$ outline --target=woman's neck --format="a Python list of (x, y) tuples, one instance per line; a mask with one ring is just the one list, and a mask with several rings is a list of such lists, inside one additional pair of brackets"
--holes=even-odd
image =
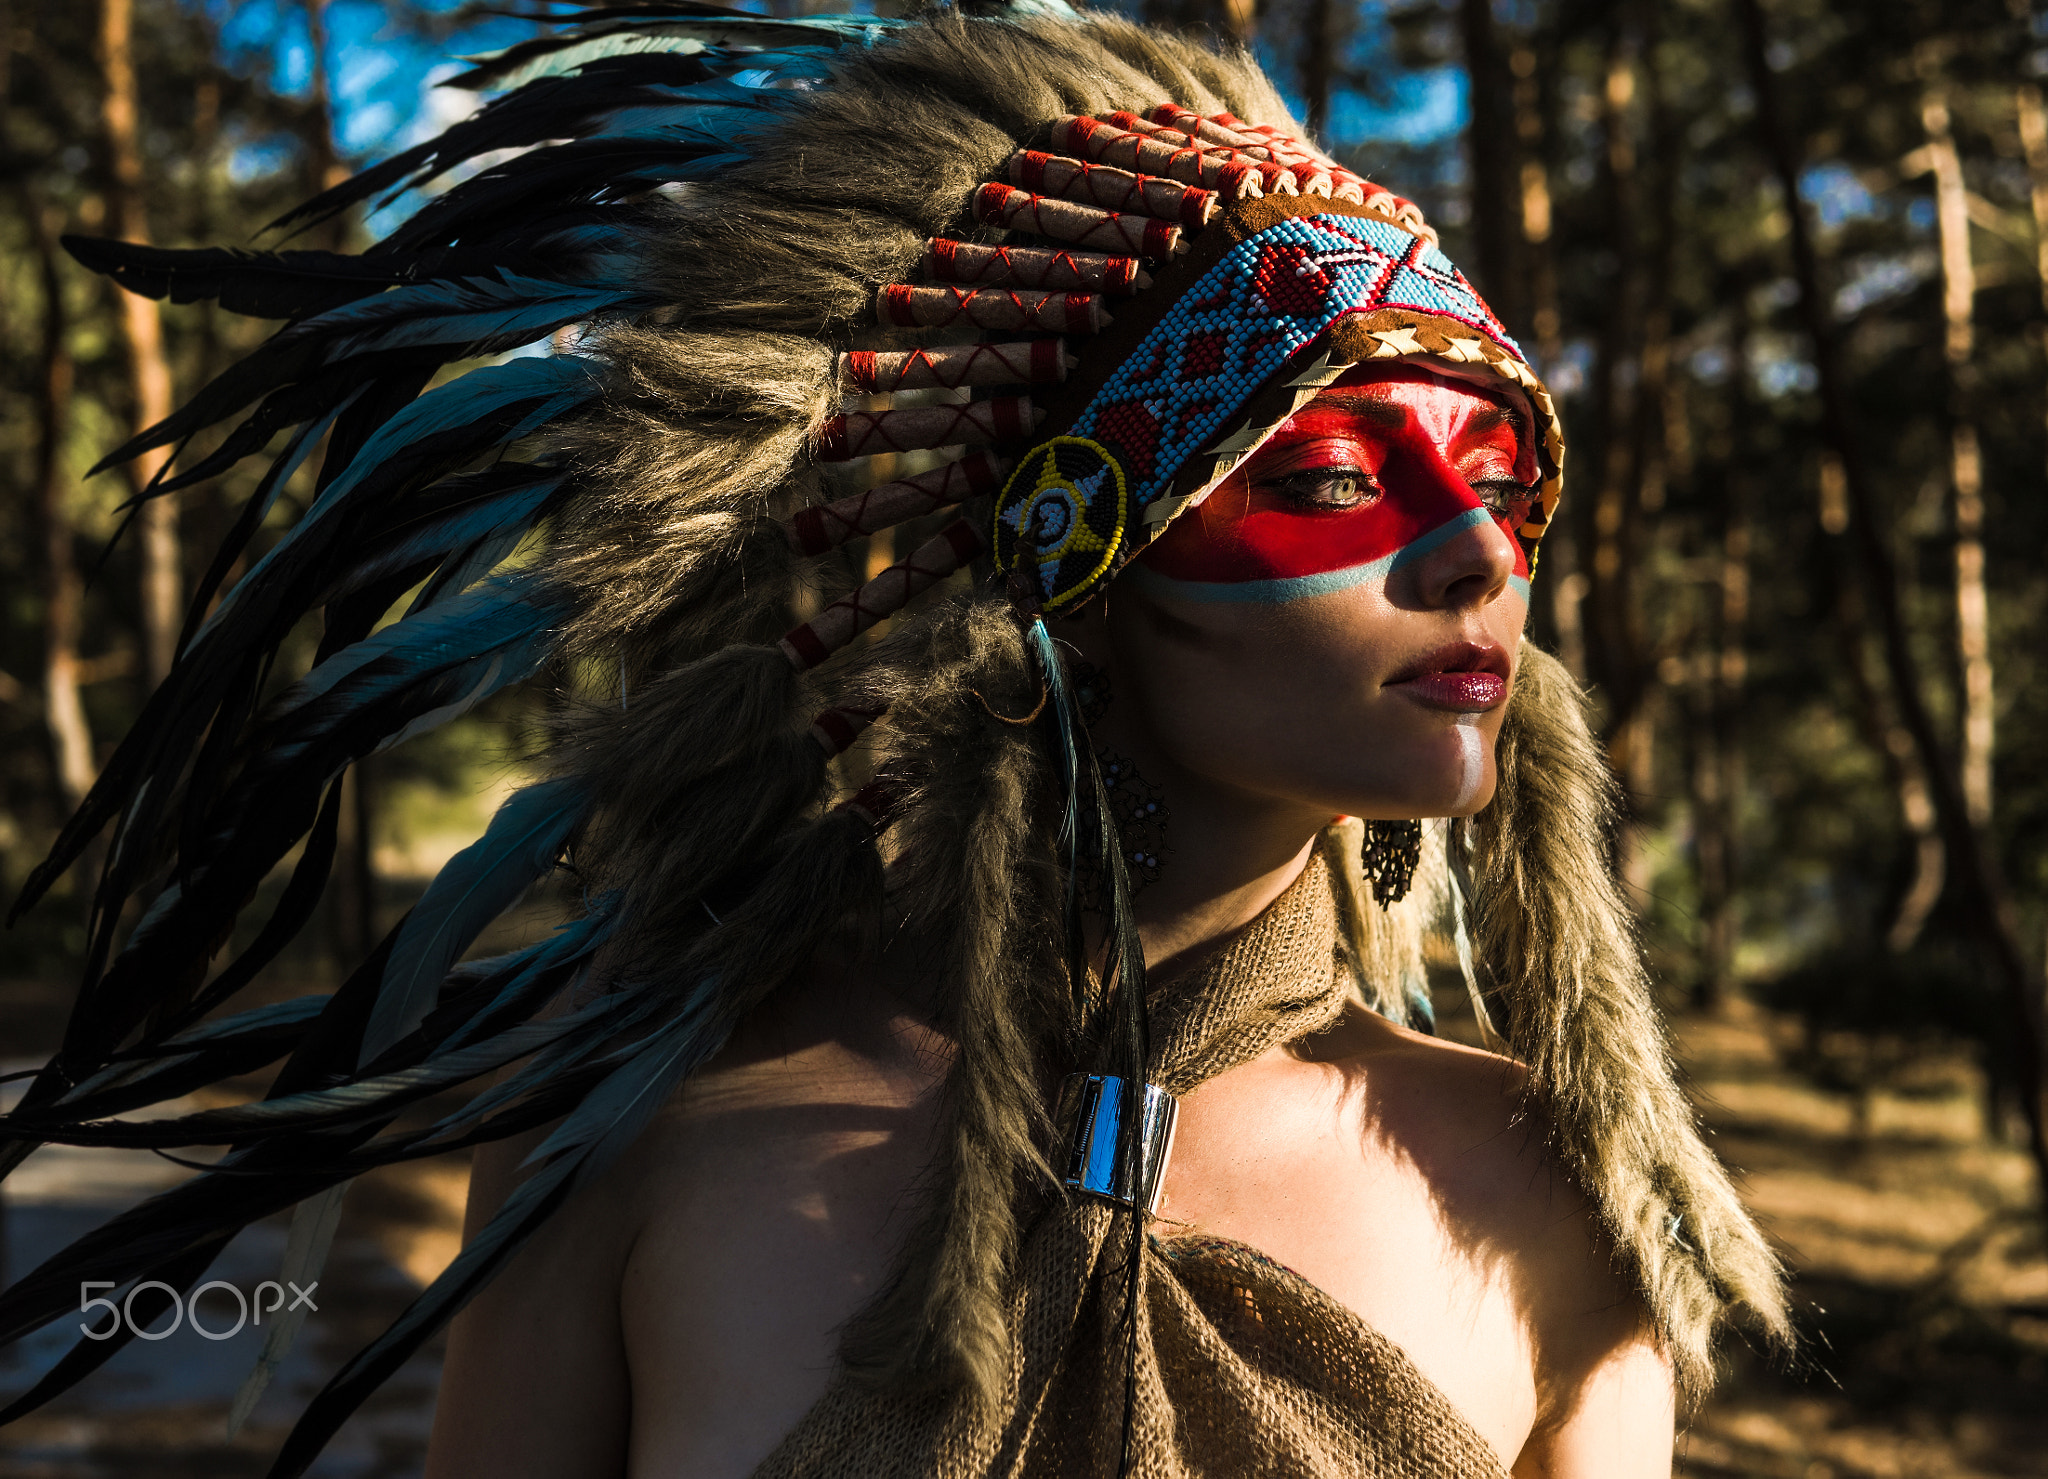
[(1302, 872), (1320, 829), (1329, 819), (1293, 806), (1230, 788), (1161, 763), (1161, 785), (1171, 811), (1170, 850), (1156, 877), (1139, 892), (1133, 904), (1149, 974), (1156, 979), (1171, 979), (1217, 941), (1237, 931), (1264, 912)]

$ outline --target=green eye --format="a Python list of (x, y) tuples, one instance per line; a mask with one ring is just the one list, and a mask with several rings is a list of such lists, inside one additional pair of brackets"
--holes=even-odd
[(1327, 468), (1301, 472), (1260, 484), (1293, 502), (1311, 509), (1342, 510), (1360, 507), (1377, 499), (1382, 491), (1373, 475), (1351, 468)]

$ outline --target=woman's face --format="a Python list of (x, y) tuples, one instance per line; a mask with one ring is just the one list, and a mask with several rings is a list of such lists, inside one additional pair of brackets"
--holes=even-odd
[(1527, 415), (1466, 382), (1410, 365), (1357, 369), (1324, 391), (1199, 505), (1184, 512), (1073, 625), (1087, 655), (1106, 647), (1115, 686), (1114, 729), (1187, 780), (1197, 778), (1245, 799), (1275, 801), (1311, 813), (1400, 818), (1472, 814), (1492, 798), (1495, 744), (1527, 611), (1527, 567), (1512, 531), (1524, 521), (1538, 478)]

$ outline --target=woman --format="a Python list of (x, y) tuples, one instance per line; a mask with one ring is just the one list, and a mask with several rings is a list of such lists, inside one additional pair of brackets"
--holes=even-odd
[[(1471, 815), (1492, 797), (1492, 758), (1526, 614), (1514, 538), (1536, 467), (1527, 412), (1420, 364), (1351, 373), (1323, 392), (1076, 617), (1054, 626), (1115, 693), (1093, 736), (1171, 801), (1173, 853), (1135, 903), (1149, 973), (1168, 997), (1292, 888), (1329, 886), (1324, 868), (1302, 877), (1331, 815)], [(946, 983), (929, 942), (901, 936), (879, 965), (832, 959), (761, 1010), (590, 1197), (567, 1210), (457, 1323), (436, 1433), (434, 1474), (749, 1474), (828, 1389), (837, 1333), (885, 1283), (939, 1122), (938, 1092), (954, 1052), (944, 1024)], [(1507, 1060), (1440, 1042), (1349, 1001), (1338, 1020), (1211, 1077), (1183, 1098), (1158, 1235), (1235, 1238), (1293, 1270), (1401, 1348), (1516, 1473), (1614, 1475), (1669, 1472), (1671, 1372), (1635, 1294), (1615, 1274), (1598, 1224), (1516, 1112), (1523, 1078)], [(471, 1213), (483, 1220), (528, 1146), (515, 1141), (486, 1152)], [(1295, 550), (1335, 571), (1294, 573)]]
[[(275, 416), (336, 428), (321, 503), (192, 641), (179, 713), (311, 590), (328, 603), (323, 662), (268, 709), (234, 784), (186, 796), (182, 873), (135, 938), (196, 951), (285, 796), (320, 835), (314, 800), (341, 762), (444, 717), (554, 656), (585, 681), (550, 750), (553, 778), (516, 798), (333, 1002), (192, 1039), (184, 1000), (143, 1028), (163, 1067), (289, 1045), (276, 1105), (118, 1131), (83, 1122), (116, 1106), (96, 1072), (129, 1026), (94, 1018), (16, 1113), (17, 1133), (167, 1144), (236, 1140), (229, 1167), (130, 1217), (145, 1255), (81, 1245), (10, 1292), (17, 1318), (70, 1276), (196, 1278), (210, 1234), (296, 1200), (295, 1257), (315, 1259), (339, 1185), (363, 1165), (480, 1141), (468, 1244), (453, 1268), (316, 1402), (282, 1461), (294, 1473), (354, 1400), (460, 1305), (429, 1467), (434, 1474), (1654, 1473), (1669, 1467), (1673, 1380), (1699, 1390), (1722, 1311), (1742, 1304), (1782, 1331), (1778, 1272), (1677, 1095), (1601, 844), (1607, 789), (1568, 681), (1521, 637), (1533, 548), (1556, 500), (1561, 446), (1548, 397), (1412, 207), (1309, 149), (1251, 63), (1114, 21), (682, 22), (603, 15), (485, 67), (528, 85), (354, 193), (508, 143), (571, 138), (458, 186), (348, 271), (400, 287), (296, 323), (273, 358), (302, 394)], [(587, 907), (551, 941), (447, 974), (476, 930), (568, 844)], [(959, 503), (962, 513), (879, 577), (774, 641), (780, 615), (829, 549)], [(1420, 932), (1471, 909), (1475, 1005), (1511, 1059), (1429, 1038)], [(485, 348), (575, 322), (552, 359), (512, 362), (424, 396), (386, 361), (353, 380), (340, 369), (419, 343)], [(962, 444), (992, 449), (834, 500), (822, 464)], [(431, 1128), (380, 1134), (404, 1102), (508, 1064), (503, 1081)], [(136, 777), (180, 768), (159, 751), (127, 768), (126, 836), (161, 825)], [(432, 569), (415, 614), (372, 635), (375, 617)], [(544, 517), (545, 550), (475, 586)], [(890, 407), (833, 414), (845, 393), (898, 393)]]

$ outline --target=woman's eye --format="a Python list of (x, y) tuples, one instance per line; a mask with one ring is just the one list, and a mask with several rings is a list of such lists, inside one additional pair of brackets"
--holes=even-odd
[(1290, 501), (1313, 509), (1340, 510), (1355, 508), (1377, 500), (1382, 490), (1373, 475), (1351, 468), (1325, 468), (1296, 473), (1280, 478), (1261, 482), (1258, 486), (1277, 493)]
[(1475, 482), (1470, 485), (1487, 509), (1497, 518), (1512, 518), (1518, 523), (1526, 516), (1529, 506), (1535, 501), (1539, 485), (1532, 484), (1526, 485), (1511, 479), (1495, 479)]

